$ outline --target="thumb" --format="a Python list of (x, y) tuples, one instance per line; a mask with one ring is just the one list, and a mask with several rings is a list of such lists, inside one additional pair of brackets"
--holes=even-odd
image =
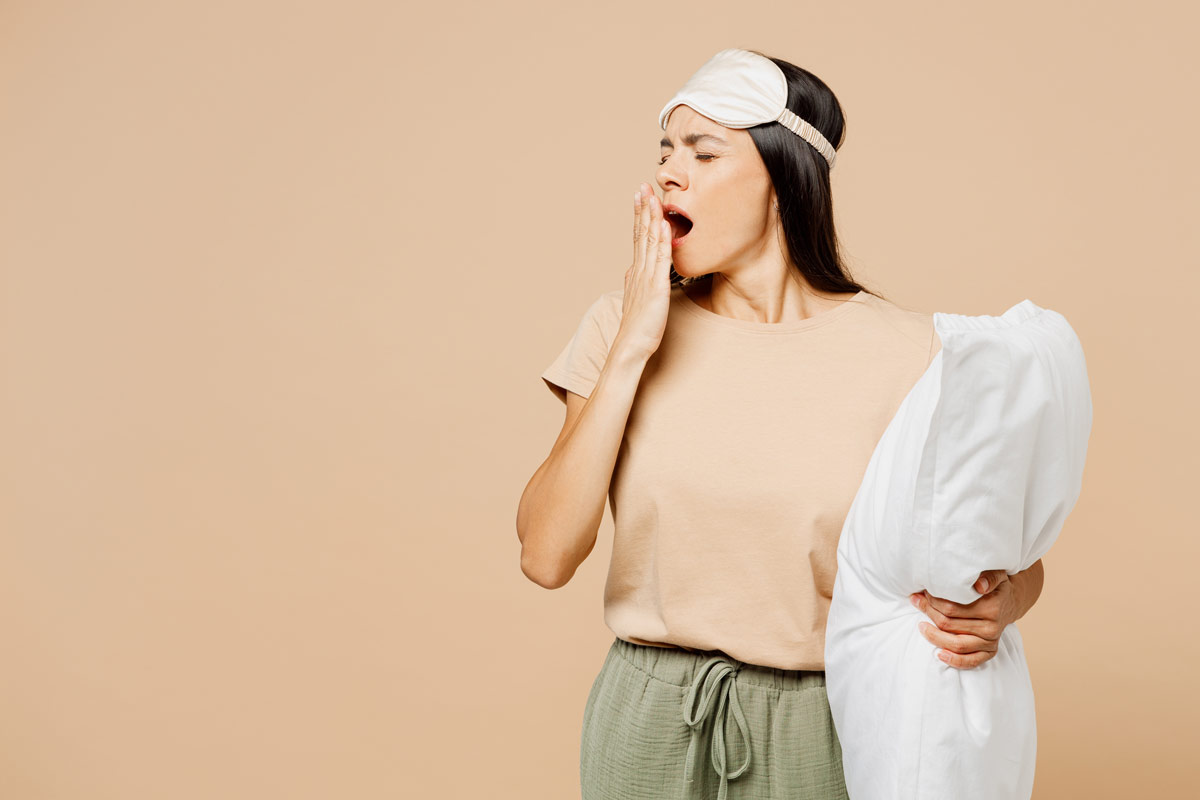
[(1008, 578), (1006, 570), (986, 570), (980, 574), (980, 576), (975, 585), (975, 589), (981, 594), (986, 594), (995, 589), (1002, 581)]

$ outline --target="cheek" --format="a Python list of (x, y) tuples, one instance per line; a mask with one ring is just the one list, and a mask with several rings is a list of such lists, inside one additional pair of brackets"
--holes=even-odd
[(753, 242), (761, 238), (767, 230), (766, 219), (756, 202), (748, 199), (743, 201), (731, 198), (731, 201), (723, 202), (720, 209), (713, 217), (717, 220), (716, 231), (721, 239), (735, 245)]
[(715, 255), (725, 252), (733, 252), (752, 246), (766, 236), (769, 229), (769, 219), (764, 210), (769, 198), (769, 181), (764, 184), (762, 175), (747, 175), (744, 170), (731, 169), (727, 161), (719, 167), (707, 172), (704, 177), (702, 194), (704, 198), (701, 235), (709, 252)]
[(769, 187), (762, 186), (760, 180), (740, 175), (729, 176), (714, 194), (719, 200), (720, 209), (715, 216), (721, 221), (723, 229), (740, 236), (756, 236), (761, 234), (766, 219), (765, 209), (769, 202)]

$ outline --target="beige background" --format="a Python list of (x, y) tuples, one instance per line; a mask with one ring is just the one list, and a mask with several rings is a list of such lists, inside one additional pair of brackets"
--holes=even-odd
[(804, 65), (830, 84), (847, 110), (848, 134), (833, 176), (840, 233), (856, 277), (911, 309), (998, 314), (1025, 297), (1065, 314), (1086, 346), (1096, 414), (1082, 499), (1049, 557), (1043, 598), (1021, 625), (1037, 693), (1040, 747), (1035, 798), (1185, 798), (1195, 791), (1197, 515), (1197, 156), (1195, 14), (1182, 3), (941, 3), (453, 4), (442, 9), (387, 2), (6, 2), (0, 13), (0, 798), (566, 798), (578, 796), (578, 734), (586, 695), (612, 637), (600, 615), (612, 522), (570, 585), (549, 593), (522, 577), (513, 518), (522, 489), (553, 443), (564, 411), (538, 378), (597, 294), (619, 286), (629, 261), (630, 196), (658, 160), (656, 112), (690, 73), (722, 47), (751, 47)]

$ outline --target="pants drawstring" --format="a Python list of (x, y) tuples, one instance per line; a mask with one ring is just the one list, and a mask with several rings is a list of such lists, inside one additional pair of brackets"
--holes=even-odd
[[(748, 725), (737, 698), (736, 677), (742, 665), (734, 665), (719, 655), (706, 661), (698, 670), (687, 694), (683, 712), (684, 721), (692, 730), (685, 766), (685, 782), (693, 782), (695, 755), (698, 751), (697, 744), (715, 697), (719, 695), (712, 720), (713, 727), (711, 761), (721, 779), (718, 800), (726, 800), (728, 781), (742, 775), (750, 764), (750, 742)], [(725, 746), (726, 703), (732, 709), (746, 752), (745, 762), (734, 772), (726, 772), (728, 756)], [(700, 709), (696, 710), (696, 702), (699, 693)]]

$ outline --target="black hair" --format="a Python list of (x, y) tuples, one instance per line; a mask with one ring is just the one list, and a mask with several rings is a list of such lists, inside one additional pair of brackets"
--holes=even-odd
[[(814, 147), (777, 121), (746, 128), (754, 142), (775, 189), (786, 247), (785, 256), (814, 290), (829, 293), (866, 292), (878, 296), (851, 277), (842, 259), (834, 223), (829, 164)], [(828, 86), (814, 74), (789, 62), (752, 51), (769, 58), (782, 70), (788, 85), (787, 108), (818, 130), (837, 151), (845, 137), (845, 118), (839, 102)], [(671, 268), (671, 286), (695, 283), (711, 277), (683, 278)]]

